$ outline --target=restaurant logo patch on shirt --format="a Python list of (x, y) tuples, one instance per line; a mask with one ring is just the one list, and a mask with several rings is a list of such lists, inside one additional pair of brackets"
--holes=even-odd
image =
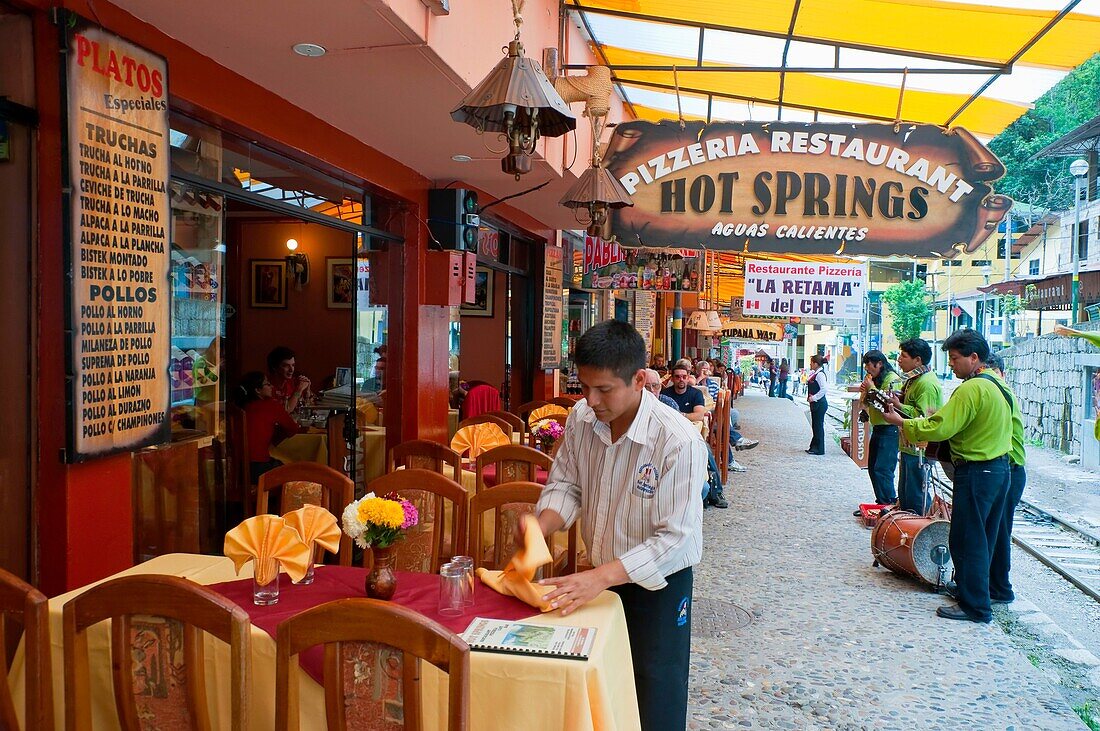
[(688, 619), (689, 605), (690, 603), (688, 597), (683, 597), (678, 608), (676, 624), (679, 626), (683, 626), (687, 624)]
[(654, 496), (659, 475), (656, 467), (651, 463), (647, 463), (638, 470), (638, 476), (633, 489), (634, 494), (640, 497), (650, 499)]

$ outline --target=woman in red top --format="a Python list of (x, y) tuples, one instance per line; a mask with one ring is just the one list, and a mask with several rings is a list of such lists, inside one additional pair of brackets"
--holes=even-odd
[(272, 384), (264, 374), (257, 371), (246, 373), (242, 378), (241, 385), (244, 400), (242, 406), (246, 416), (248, 456), (252, 483), (257, 482), (260, 475), (280, 465), (279, 461), (271, 457), (269, 450), (271, 446), (292, 435), (299, 433), (300, 427), (294, 422), (281, 403), (273, 398)]

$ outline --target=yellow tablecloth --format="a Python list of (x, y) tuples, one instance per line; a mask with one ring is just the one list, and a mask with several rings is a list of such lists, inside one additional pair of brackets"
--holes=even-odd
[(362, 461), (357, 467), (357, 475), (363, 480), (365, 484), (385, 473), (386, 463), (386, 429), (382, 427), (365, 427), (359, 429), (360, 437), (360, 448), (362, 456)]
[(291, 436), (269, 449), (269, 455), (285, 464), (300, 462), (313, 462), (328, 465), (328, 438), (326, 433), (307, 432)]
[[(591, 657), (585, 661), (471, 652), (471, 698), (470, 729), (545, 731), (640, 728), (626, 626), (620, 600), (612, 592), (604, 592), (591, 603), (564, 619), (556, 611), (533, 618), (529, 622), (550, 625), (592, 626), (598, 629)], [(267, 731), (274, 728), (275, 642), (265, 631), (252, 628), (252, 678), (251, 729)], [(111, 685), (109, 624), (105, 622), (88, 630), (94, 729), (119, 729)], [(190, 554), (165, 554), (115, 576), (156, 573), (185, 577), (203, 585), (237, 579), (228, 558)], [(214, 728), (229, 729), (229, 653), (227, 645), (207, 638), (207, 695), (213, 711)], [(53, 666), (56, 729), (64, 728), (64, 702), (62, 646), (62, 607), (82, 589), (50, 599), (49, 608)], [(436, 708), (438, 713), (425, 713), (425, 730), (446, 728), (446, 677), (425, 662), (422, 673), (424, 709)], [(325, 728), (323, 687), (299, 670), (302, 731)], [(11, 664), (10, 683), (22, 728), (25, 661), (21, 644)], [(240, 578), (251, 578), (251, 562), (242, 571)]]

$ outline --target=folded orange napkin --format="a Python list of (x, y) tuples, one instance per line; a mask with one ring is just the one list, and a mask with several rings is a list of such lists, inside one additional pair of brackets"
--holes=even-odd
[(286, 524), (297, 532), (302, 541), (311, 548), (317, 544), (330, 553), (338, 553), (342, 534), (335, 517), (327, 510), (317, 505), (307, 504), (301, 508), (286, 513), (283, 517)]
[(503, 571), (494, 571), (481, 568), (477, 569), (477, 575), (485, 585), (504, 595), (514, 596), (543, 612), (551, 611), (550, 603), (543, 600), (543, 596), (553, 590), (553, 586), (535, 584), (533, 580), (536, 570), (540, 567), (551, 562), (552, 557), (535, 516), (527, 514), (522, 517), (525, 522), (524, 545), (519, 548)]
[(247, 519), (226, 534), (224, 544), (224, 554), (232, 560), (238, 573), (249, 560), (254, 561), (254, 573), (259, 585), (267, 585), (274, 579), (281, 565), (293, 581), (300, 581), (308, 571), (310, 550), (294, 529), (287, 525), (283, 518), (275, 515), (266, 514)]
[(498, 446), (510, 445), (512, 442), (496, 424), (488, 423), (481, 423), (463, 427), (458, 430), (451, 441), (451, 449), (461, 454), (468, 452), (468, 458), (472, 460), (477, 458), (482, 453)]
[(529, 414), (528, 421), (528, 425), (532, 426), (539, 421), (551, 415), (568, 415), (568, 411), (565, 407), (555, 404), (548, 404), (535, 409)]

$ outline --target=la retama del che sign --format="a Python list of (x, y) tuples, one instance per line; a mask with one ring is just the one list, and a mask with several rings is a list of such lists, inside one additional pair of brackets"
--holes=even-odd
[(993, 194), (991, 183), (1004, 174), (1003, 164), (965, 129), (921, 125), (758, 122), (681, 123), (667, 120), (659, 123), (636, 121), (618, 126), (609, 144), (605, 164), (631, 194), (635, 206), (613, 211), (610, 233), (624, 246), (691, 247), (767, 252), (927, 256), (933, 252), (951, 253), (958, 242), (975, 249), (994, 229), (1013, 203), (1008, 197)]

